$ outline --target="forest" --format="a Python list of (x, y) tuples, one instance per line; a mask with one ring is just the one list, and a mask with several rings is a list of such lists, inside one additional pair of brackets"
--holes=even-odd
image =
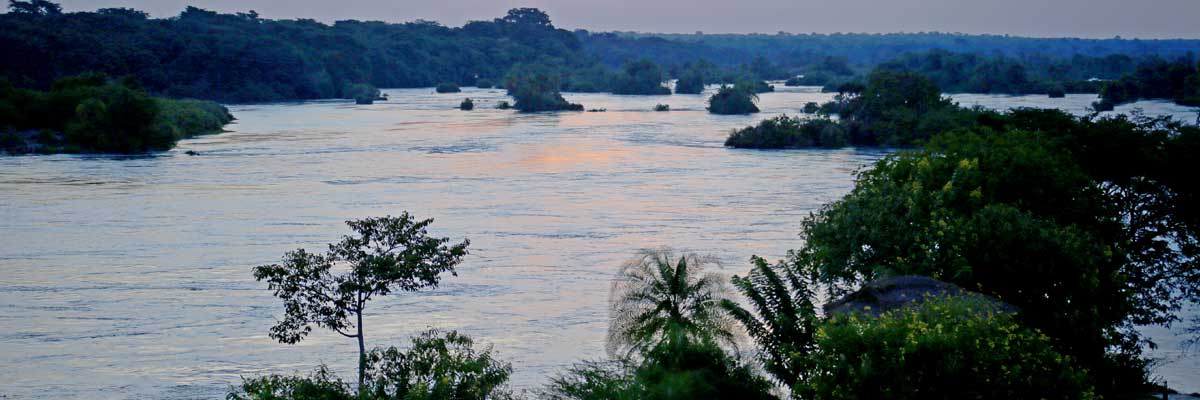
[[(363, 83), (384, 88), (432, 87), (444, 83), (471, 86), (502, 81), (518, 65), (536, 64), (555, 73), (561, 91), (661, 94), (664, 89), (649, 81), (686, 78), (683, 92), (696, 93), (696, 85), (792, 79), (794, 84), (835, 87), (860, 80), (875, 67), (912, 70), (925, 74), (947, 91), (1002, 94), (1100, 92), (1106, 80), (1119, 81), (1105, 98), (1117, 103), (1133, 98), (1194, 99), (1194, 79), (1152, 79), (1144, 70), (1162, 70), (1156, 63), (1188, 64), (1195, 73), (1194, 51), (1200, 50), (1200, 40), (1056, 39), (938, 33), (887, 34), (668, 35), (564, 30), (553, 25), (548, 14), (534, 8), (516, 9), (490, 21), (471, 21), (458, 28), (422, 20), (404, 23), (346, 20), (328, 24), (308, 19), (278, 20), (263, 18), (253, 11), (225, 14), (189, 6), (176, 17), (157, 19), (135, 9), (119, 8), (67, 13), (50, 0), (10, 0), (9, 12), (0, 15), (0, 53), (6, 56), (0, 71), (16, 87), (47, 90), (56, 79), (93, 71), (115, 76), (132, 75), (152, 94), (176, 98), (193, 98), (232, 103), (359, 97), (354, 88)], [(1157, 89), (1170, 83), (1178, 88)]]

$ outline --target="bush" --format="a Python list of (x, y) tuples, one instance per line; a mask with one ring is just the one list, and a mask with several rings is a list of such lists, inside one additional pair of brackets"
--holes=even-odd
[(445, 82), (437, 85), (435, 89), (436, 93), (458, 93), (462, 91), (457, 84), (450, 82)]
[(394, 347), (373, 350), (368, 356), (367, 381), (361, 393), (357, 393), (353, 388), (323, 367), (307, 377), (273, 375), (245, 380), (226, 397), (231, 400), (470, 400), (504, 399), (512, 396), (506, 387), (511, 371), (511, 365), (493, 359), (490, 348), (480, 351), (474, 350), (472, 339), (453, 331), (447, 333), (431, 330), (413, 338), (410, 350), (402, 351)]
[(553, 379), (551, 384), (540, 393), (540, 398), (555, 400), (575, 399), (580, 400), (648, 400), (689, 399), (776, 399), (771, 393), (772, 384), (754, 372), (752, 367), (739, 362), (716, 347), (692, 344), (676, 347), (661, 346), (647, 355), (646, 359), (636, 365), (620, 361), (607, 363), (593, 362), (584, 363), (571, 368), (568, 372)]
[(490, 89), (495, 87), (495, 83), (489, 79), (481, 78), (476, 80), (476, 87), (482, 89)]
[(657, 104), (653, 109), (654, 111), (659, 112), (665, 112), (670, 110), (670, 106), (666, 104)]
[(732, 114), (747, 114), (760, 112), (755, 103), (758, 96), (751, 91), (741, 88), (726, 86), (722, 86), (709, 100), (709, 105), (708, 109), (710, 113), (727, 115)]
[(818, 331), (813, 378), (798, 391), (806, 398), (834, 399), (957, 399), (962, 398), (1089, 399), (1094, 397), (1083, 370), (1073, 367), (1070, 359), (1054, 351), (1048, 338), (1037, 331), (1021, 326), (1013, 315), (1002, 311), (995, 304), (968, 297), (932, 298), (920, 304), (887, 312), (877, 317), (857, 313), (830, 317)]
[(820, 105), (815, 102), (807, 102), (803, 108), (801, 112), (808, 114), (813, 114), (818, 113), (821, 109)]
[(353, 400), (357, 398), (349, 384), (342, 381), (323, 366), (307, 377), (276, 375), (247, 379), (225, 398), (229, 400), (308, 400), (312, 399), (327, 400)]
[(460, 103), (459, 108), (464, 111), (469, 111), (474, 109), (474, 105), (473, 101), (469, 98), (466, 98)]
[(507, 101), (502, 101), (497, 102), (496, 108), (502, 110), (507, 110), (512, 108), (511, 104)]

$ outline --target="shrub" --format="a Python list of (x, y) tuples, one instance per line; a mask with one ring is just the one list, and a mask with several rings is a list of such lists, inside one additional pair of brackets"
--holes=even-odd
[(1064, 98), (1066, 94), (1065, 90), (1062, 87), (1056, 86), (1049, 89), (1047, 93), (1049, 98)]
[(469, 98), (466, 98), (460, 103), (459, 108), (464, 111), (469, 111), (474, 109), (474, 105), (473, 101)]
[(666, 104), (656, 104), (658, 105), (654, 106), (653, 110), (657, 112), (663, 112), (670, 111), (670, 106)]
[(877, 317), (856, 313), (832, 316), (818, 331), (813, 375), (809, 384), (797, 387), (804, 398), (835, 399), (887, 398), (892, 399), (1023, 398), (1030, 399), (1089, 399), (1094, 397), (1083, 371), (1072, 366), (1071, 360), (1054, 351), (1048, 338), (1035, 330), (1021, 326), (1013, 315), (1002, 311), (992, 303), (968, 297), (932, 298), (918, 305), (889, 311)]
[(722, 86), (709, 100), (709, 112), (715, 114), (747, 114), (760, 112), (755, 103), (757, 95), (750, 91), (738, 87)]
[(821, 109), (820, 105), (815, 102), (808, 102), (803, 106), (802, 112), (808, 114), (814, 114), (820, 111)]
[(495, 83), (488, 79), (484, 78), (476, 79), (476, 87), (482, 89), (489, 89), (495, 87)]
[(462, 91), (457, 84), (450, 82), (444, 82), (437, 85), (435, 89), (436, 93), (457, 93)]
[(496, 108), (499, 109), (503, 110), (507, 110), (512, 108), (511, 104), (507, 101), (502, 100), (497, 103)]

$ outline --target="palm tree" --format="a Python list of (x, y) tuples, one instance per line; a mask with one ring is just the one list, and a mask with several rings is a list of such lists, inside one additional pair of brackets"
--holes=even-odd
[(645, 356), (655, 349), (666, 348), (679, 348), (692, 345), (717, 346), (736, 351), (736, 338), (732, 321), (719, 305), (730, 294), (724, 276), (705, 272), (705, 266), (716, 264), (715, 259), (690, 253), (676, 257), (670, 249), (642, 250), (638, 256), (623, 264), (612, 286), (610, 294), (610, 308), (611, 322), (609, 327), (607, 349), (613, 358), (631, 358), (638, 355)]
[(748, 334), (757, 344), (764, 369), (782, 383), (790, 387), (803, 380), (810, 369), (807, 365), (808, 355), (815, 349), (814, 338), (818, 318), (812, 300), (814, 294), (810, 287), (810, 282), (786, 265), (771, 266), (761, 257), (753, 257), (754, 268), (745, 278), (734, 276), (731, 282), (748, 301), (754, 312), (729, 299), (722, 300), (721, 306), (729, 315), (745, 328)]

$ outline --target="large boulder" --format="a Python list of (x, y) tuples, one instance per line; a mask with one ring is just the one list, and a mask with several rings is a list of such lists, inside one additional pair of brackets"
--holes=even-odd
[(907, 275), (883, 278), (867, 283), (857, 291), (824, 305), (825, 316), (858, 312), (877, 316), (888, 311), (916, 304), (930, 298), (968, 296), (981, 298), (997, 305), (1000, 309), (1011, 312), (1018, 311), (1015, 307), (992, 297), (969, 291), (953, 284), (940, 281), (924, 276)]

